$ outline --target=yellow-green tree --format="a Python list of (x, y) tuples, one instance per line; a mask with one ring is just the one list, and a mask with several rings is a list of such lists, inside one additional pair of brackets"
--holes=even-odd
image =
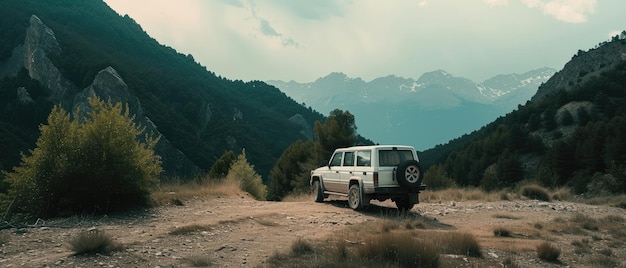
[(263, 183), (262, 178), (254, 169), (252, 165), (250, 165), (246, 158), (245, 150), (243, 150), (241, 154), (238, 155), (236, 159), (231, 166), (226, 177), (226, 180), (231, 180), (238, 181), (242, 190), (249, 193), (258, 200), (266, 200), (267, 192), (267, 187)]
[(59, 214), (90, 213), (103, 213), (131, 208), (147, 204), (149, 200), (150, 187), (156, 184), (162, 170), (160, 157), (154, 153), (153, 149), (158, 140), (144, 133), (145, 128), (138, 126), (130, 115), (128, 108), (119, 103), (105, 102), (93, 96), (89, 101), (90, 110), (86, 114), (86, 118), (73, 118), (60, 106), (55, 106), (49, 116), (46, 125), (40, 125), (41, 134), (36, 143), (36, 148), (22, 155), (21, 163), (5, 176), (11, 186), (8, 197), (13, 201), (9, 211), (40, 217), (51, 217)]

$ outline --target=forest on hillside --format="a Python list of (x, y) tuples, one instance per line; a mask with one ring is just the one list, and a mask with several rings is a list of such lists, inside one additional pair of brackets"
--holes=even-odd
[[(61, 54), (50, 57), (54, 64), (61, 72), (79, 91), (90, 85), (98, 72), (109, 66), (113, 67), (125, 81), (131, 93), (139, 98), (145, 113), (169, 142), (201, 169), (207, 170), (227, 150), (238, 152), (247, 147), (249, 160), (254, 164), (259, 173), (266, 177), (277, 158), (293, 142), (300, 139), (309, 139), (308, 133), (303, 133), (302, 125), (295, 124), (289, 119), (298, 114), (304, 123), (312, 126), (315, 121), (324, 121), (324, 116), (295, 102), (276, 88), (259, 81), (233, 81), (217, 75), (195, 61), (194, 56), (181, 54), (170, 47), (162, 45), (146, 34), (132, 18), (118, 15), (101, 0), (80, 1), (75, 0), (26, 1), (8, 0), (3, 2), (0, 12), (0, 65), (12, 56), (13, 50), (24, 42), (25, 34), (31, 16), (36, 15), (53, 31), (61, 47)], [(32, 149), (38, 134), (38, 126), (44, 122), (54, 104), (48, 100), (48, 89), (29, 77), (24, 69), (15, 77), (0, 77), (0, 161), (0, 169), (9, 170), (19, 162), (20, 153)], [(19, 97), (15, 92), (19, 87), (29, 93), (34, 102), (26, 105), (20, 102)], [(169, 172), (169, 174), (186, 175), (183, 173)], [(167, 173), (173, 168), (165, 167)]]
[[(585, 193), (596, 195), (626, 193), (626, 61), (622, 61), (615, 68), (592, 77), (585, 82), (573, 85), (570, 90), (561, 89), (555, 91), (536, 102), (529, 102), (477, 131), (459, 138), (444, 146), (439, 146), (422, 154), (428, 158), (427, 163), (431, 189), (452, 184), (463, 186), (481, 187), (490, 190), (513, 187), (519, 182), (535, 181), (549, 187), (569, 186), (577, 194)], [(612, 40), (625, 45), (626, 40)]]

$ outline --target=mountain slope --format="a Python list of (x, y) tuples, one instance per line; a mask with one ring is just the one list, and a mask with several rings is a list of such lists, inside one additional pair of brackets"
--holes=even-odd
[[(496, 120), (470, 135), (466, 135), (422, 153), (421, 157), (423, 166), (438, 166), (439, 177), (447, 177), (462, 185), (480, 186), (487, 189), (510, 187), (523, 180), (533, 180), (550, 187), (569, 186), (578, 194), (601, 195), (626, 193), (626, 108), (626, 39), (614, 39), (588, 51), (581, 51), (555, 75), (542, 85), (531, 101), (503, 117)], [(594, 70), (582, 75), (579, 70)], [(437, 186), (437, 181), (433, 179), (432, 184)]]
[(328, 112), (336, 108), (349, 111), (354, 114), (360, 133), (379, 143), (400, 143), (411, 144), (421, 149), (426, 149), (477, 129), (529, 100), (540, 84), (546, 81), (555, 71), (549, 68), (543, 68), (520, 74), (499, 75), (481, 83), (476, 83), (468, 79), (454, 76), (442, 70), (425, 73), (417, 80), (393, 76), (382, 77), (366, 82), (359, 78), (351, 78), (342, 73), (332, 73), (311, 83), (304, 83), (276, 81), (267, 81), (296, 100), (319, 111)]
[[(126, 96), (119, 99), (127, 101), (139, 120), (155, 132), (162, 135), (159, 152), (164, 158), (166, 174), (172, 176), (188, 176), (199, 170), (208, 169), (225, 150), (232, 150), (238, 153), (245, 147), (248, 159), (265, 178), (274, 162), (286, 147), (298, 139), (310, 139), (312, 125), (315, 120), (323, 120), (323, 116), (298, 104), (277, 89), (260, 81), (242, 82), (219, 77), (196, 62), (191, 55), (183, 55), (151, 38), (128, 16), (121, 17), (100, 0), (81, 1), (72, 0), (30, 1), (6, 0), (0, 13), (0, 93), (4, 97), (0, 102), (0, 133), (6, 134), (0, 141), (0, 168), (9, 169), (18, 162), (20, 152), (33, 147), (38, 133), (37, 126), (45, 121), (52, 105), (60, 103), (69, 110), (81, 102), (75, 94), (94, 92), (104, 98)], [(19, 92), (28, 94), (33, 102), (20, 102)]]

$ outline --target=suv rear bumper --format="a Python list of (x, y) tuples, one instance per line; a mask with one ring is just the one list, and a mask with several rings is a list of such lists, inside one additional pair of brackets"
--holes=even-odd
[(372, 193), (381, 194), (396, 194), (413, 193), (418, 193), (426, 189), (426, 185), (421, 183), (420, 187), (411, 189), (396, 187), (391, 188), (389, 187), (374, 187), (374, 192)]

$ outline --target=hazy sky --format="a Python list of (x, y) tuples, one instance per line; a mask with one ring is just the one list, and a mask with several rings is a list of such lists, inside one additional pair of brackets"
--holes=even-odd
[(342, 72), (351, 77), (360, 77), (367, 81), (384, 76), (393, 75), (417, 79), (422, 73), (439, 69), (480, 82), (496, 74), (519, 73), (542, 67), (551, 67), (559, 70), (579, 49), (587, 50), (626, 29), (626, 0), (353, 0), (134, 0), (104, 0), (121, 15), (128, 14), (150, 35), (162, 44), (169, 46), (184, 54), (190, 54), (209, 70), (229, 79), (254, 80), (277, 80), (309, 82), (333, 72)]

